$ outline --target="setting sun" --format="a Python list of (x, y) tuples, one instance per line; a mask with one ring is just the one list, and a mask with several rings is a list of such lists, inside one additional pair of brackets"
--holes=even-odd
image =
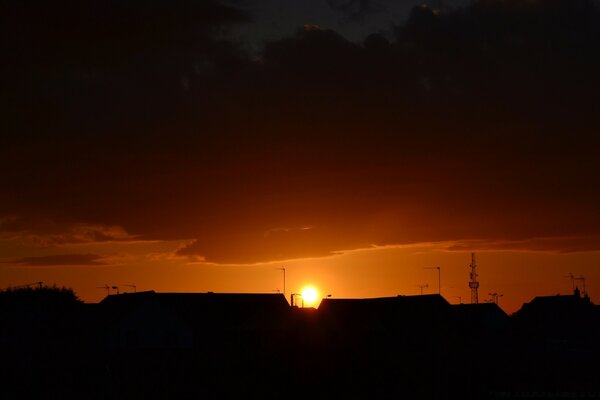
[(301, 294), (304, 301), (304, 304), (308, 306), (313, 306), (317, 302), (318, 298), (319, 297), (318, 292), (315, 288), (311, 286), (307, 286), (302, 290)]

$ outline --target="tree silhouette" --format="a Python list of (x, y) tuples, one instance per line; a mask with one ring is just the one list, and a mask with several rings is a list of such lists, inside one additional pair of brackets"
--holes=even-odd
[(65, 306), (83, 303), (75, 293), (73, 289), (65, 287), (50, 286), (46, 286), (36, 287), (20, 287), (14, 288), (10, 287), (0, 291), (0, 305), (5, 307), (13, 305), (24, 304), (42, 304), (56, 306)]

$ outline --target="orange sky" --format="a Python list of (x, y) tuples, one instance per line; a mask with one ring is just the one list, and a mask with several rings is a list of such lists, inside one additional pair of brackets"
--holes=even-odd
[[(419, 285), (428, 284), (423, 293), (437, 293), (437, 271), (425, 267), (440, 266), (442, 274), (442, 294), (451, 303), (470, 302), (470, 293), (467, 285), (469, 273), (470, 253), (463, 251), (447, 251), (447, 245), (437, 243), (400, 247), (391, 247), (350, 251), (327, 257), (299, 259), (280, 262), (246, 265), (220, 265), (196, 262), (172, 255), (182, 244), (178, 242), (156, 243), (80, 245), (77, 250), (83, 253), (100, 252), (113, 254), (110, 265), (84, 266), (3, 266), (0, 275), (0, 286), (5, 287), (39, 281), (73, 288), (85, 302), (99, 302), (106, 294), (105, 290), (96, 288), (105, 284), (121, 286), (120, 291), (132, 291), (123, 284), (135, 284), (138, 290), (152, 290), (164, 292), (272, 292), (283, 289), (283, 277), (279, 267), (286, 266), (286, 293), (298, 292), (306, 285), (314, 285), (323, 297), (330, 293), (333, 297), (375, 297), (420, 294)], [(513, 312), (536, 295), (568, 294), (571, 290), (571, 281), (567, 276), (570, 271), (577, 276), (585, 276), (587, 290), (593, 301), (600, 298), (600, 291), (597, 285), (600, 274), (597, 267), (600, 257), (599, 252), (569, 253), (561, 254), (546, 252), (520, 251), (482, 251), (477, 253), (478, 269), (481, 285), (479, 292), (480, 301), (490, 300), (489, 293), (501, 293), (500, 305), (507, 312)], [(75, 250), (71, 248), (46, 249), (45, 254)], [(23, 247), (19, 250), (31, 255), (30, 249)]]

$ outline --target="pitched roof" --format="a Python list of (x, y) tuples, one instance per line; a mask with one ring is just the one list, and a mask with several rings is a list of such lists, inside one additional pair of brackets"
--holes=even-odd
[(514, 316), (519, 316), (530, 313), (553, 313), (569, 313), (578, 310), (583, 310), (592, 309), (593, 305), (590, 301), (588, 297), (581, 297), (575, 294), (573, 295), (538, 296), (528, 303), (524, 303), (522, 307)]
[(451, 312), (450, 305), (441, 295), (435, 295), (409, 296), (402, 296), (379, 298), (355, 299), (324, 299), (318, 309), (320, 318), (322, 318), (324, 323), (333, 326), (346, 326), (350, 325), (357, 329), (379, 329), (384, 327), (393, 331), (404, 330), (408, 326), (416, 331), (430, 329), (435, 326), (446, 324)]
[(554, 330), (560, 328), (568, 331), (571, 327), (583, 328), (591, 324), (599, 325), (600, 321), (600, 315), (596, 306), (591, 302), (587, 296), (581, 297), (577, 294), (573, 295), (540, 296), (535, 298), (530, 302), (523, 304), (522, 308), (514, 314), (514, 321), (521, 325), (527, 325), (533, 328), (540, 329), (546, 329), (551, 326)]
[(118, 313), (123, 313), (140, 304), (149, 305), (154, 304), (158, 307), (163, 307), (178, 315), (191, 326), (206, 326), (212, 324), (222, 327), (246, 325), (257, 325), (259, 321), (265, 325), (276, 323), (279, 318), (289, 310), (289, 306), (283, 294), (239, 293), (158, 293), (153, 291), (142, 292), (107, 296), (100, 304), (105, 308), (114, 310)]
[(440, 295), (435, 294), (431, 295), (409, 296), (400, 295), (395, 297), (370, 298), (356, 299), (345, 299), (327, 298), (322, 300), (318, 311), (327, 312), (357, 312), (363, 310), (385, 309), (389, 307), (410, 309), (419, 308), (439, 309), (448, 307), (449, 303)]
[(166, 304), (193, 306), (222, 306), (248, 308), (259, 307), (266, 307), (277, 308), (288, 307), (288, 303), (282, 294), (244, 293), (215, 293), (211, 292), (203, 293), (158, 293), (154, 291), (143, 291), (145, 292), (129, 293), (108, 296), (99, 303), (102, 304), (123, 304), (130, 302), (145, 301), (149, 299), (156, 299)]
[(454, 312), (458, 315), (462, 315), (476, 317), (487, 315), (492, 315), (495, 317), (508, 319), (510, 317), (495, 303), (479, 303), (477, 304), (458, 304), (452, 305)]
[(510, 322), (510, 318), (496, 303), (481, 303), (477, 304), (464, 304), (452, 305), (454, 319), (459, 329), (467, 330), (469, 332), (475, 330), (480, 335), (483, 331), (488, 332), (500, 330), (507, 328)]

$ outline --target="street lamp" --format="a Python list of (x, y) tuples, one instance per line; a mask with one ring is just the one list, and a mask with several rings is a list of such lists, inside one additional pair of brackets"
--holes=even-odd
[(283, 292), (285, 298), (286, 292), (286, 277), (285, 275), (286, 271), (285, 267), (277, 268), (277, 269), (283, 271)]
[(441, 269), (438, 265), (438, 267), (425, 267), (425, 269), (437, 269), (438, 273), (438, 294), (442, 295), (441, 294)]

